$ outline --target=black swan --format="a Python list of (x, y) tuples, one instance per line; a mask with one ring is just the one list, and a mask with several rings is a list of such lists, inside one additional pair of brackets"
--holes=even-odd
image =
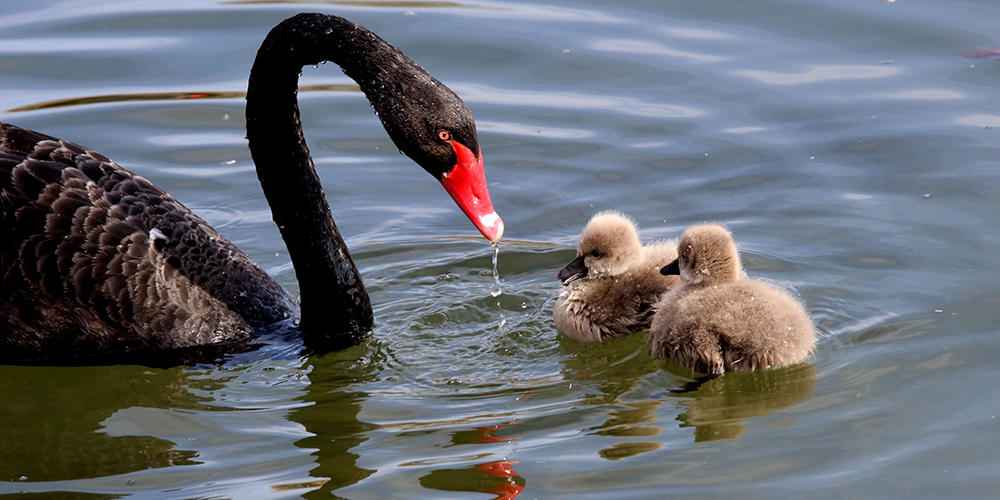
[(342, 18), (320, 14), (300, 14), (283, 21), (271, 30), (259, 49), (250, 74), (246, 105), (247, 137), (261, 186), (291, 257), (301, 291), (299, 305), (249, 257), (167, 193), (91, 149), (8, 124), (0, 124), (0, 237), (0, 359), (15, 360), (150, 355), (209, 346), (230, 346), (246, 343), (254, 330), (299, 316), (298, 329), (306, 339), (329, 339), (338, 346), (358, 342), (374, 327), (371, 303), (357, 269), (334, 222), (302, 133), (296, 96), (301, 67), (332, 60), (360, 86), (397, 148), (436, 178), (485, 237), (494, 243), (501, 238), (504, 226), (490, 201), (473, 117), (461, 99), (406, 56), (373, 33)]

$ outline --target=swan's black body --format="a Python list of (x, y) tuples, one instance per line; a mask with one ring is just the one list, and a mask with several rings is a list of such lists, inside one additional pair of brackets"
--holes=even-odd
[(285, 319), (293, 312), (293, 302), (276, 282), (235, 246), (165, 192), (99, 154), (80, 146), (7, 124), (0, 124), (0, 234), (6, 235), (0, 244), (0, 271), (3, 275), (0, 309), (0, 359), (21, 359), (86, 356), (152, 349), (172, 349), (237, 341), (247, 337), (251, 329)]
[(456, 154), (471, 151), (482, 168), (474, 122), (467, 108), (456, 95), (397, 50), (367, 30), (336, 16), (301, 14), (278, 24), (264, 40), (251, 71), (247, 100), (247, 137), (264, 193), (290, 253), (301, 290), (301, 307), (245, 254), (165, 192), (92, 150), (11, 125), (0, 124), (0, 327), (0, 359), (24, 360), (155, 353), (169, 350), (245, 343), (254, 329), (301, 314), (301, 329), (308, 337), (358, 340), (373, 327), (372, 308), (361, 278), (334, 223), (301, 130), (296, 97), (298, 75), (303, 66), (329, 60), (336, 63), (361, 86), (397, 147), (442, 182), (456, 166)]

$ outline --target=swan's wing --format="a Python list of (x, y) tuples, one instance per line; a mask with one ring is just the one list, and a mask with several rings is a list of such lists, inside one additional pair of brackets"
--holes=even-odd
[(243, 253), (180, 203), (142, 177), (134, 175), (102, 155), (72, 143), (10, 125), (0, 124), (0, 234), (11, 236), (0, 239), (0, 270), (3, 274), (3, 298), (0, 302), (0, 344), (46, 350), (53, 344), (65, 349), (120, 349), (180, 347), (228, 340), (232, 336), (245, 336), (249, 328), (282, 319), (290, 311), (286, 293)]

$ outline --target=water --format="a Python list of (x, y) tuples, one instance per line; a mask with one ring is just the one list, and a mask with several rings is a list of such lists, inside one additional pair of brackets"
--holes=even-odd
[(495, 286), (494, 286), (490, 293), (492, 297), (497, 297), (502, 294), (502, 290), (498, 268), (499, 250), (500, 248), (499, 243), (493, 243), (492, 248), (492, 268)]
[[(994, 498), (998, 487), (1000, 278), (994, 256), (1000, 254), (1000, 61), (962, 58), (960, 52), (997, 47), (996, 2), (861, 1), (513, 2), (143, 2), (5, 1), (0, 26), (0, 118), (92, 147), (168, 190), (244, 249), (293, 294), (298, 291), (284, 246), (263, 201), (244, 140), (242, 95), (253, 54), (271, 25), (301, 10), (337, 12), (380, 33), (462, 96), (476, 115), (494, 204), (507, 226), (494, 276), (489, 246), (430, 177), (397, 152), (353, 84), (330, 64), (304, 70), (300, 97), (306, 134), (337, 219), (371, 292), (378, 326), (368, 343), (339, 352), (303, 357), (293, 344), (237, 359), (223, 367), (0, 367), (0, 493), (37, 492), (36, 498), (496, 498), (518, 494), (518, 498)], [(559, 286), (554, 273), (574, 257), (574, 238), (592, 214), (612, 207), (635, 217), (645, 240), (676, 237), (688, 224), (721, 221), (733, 229), (749, 273), (791, 289), (802, 298), (823, 335), (808, 365), (759, 374), (728, 374), (690, 393), (672, 394), (696, 375), (648, 355), (641, 335), (592, 346), (559, 337), (550, 314)]]

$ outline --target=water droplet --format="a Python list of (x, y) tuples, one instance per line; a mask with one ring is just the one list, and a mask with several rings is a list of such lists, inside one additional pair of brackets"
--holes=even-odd
[(491, 293), (491, 297), (498, 297), (503, 293), (501, 287), (499, 275), (498, 270), (498, 266), (499, 242), (492, 244), (493, 252), (492, 260), (493, 270), (493, 274), (495, 281), (495, 285)]

